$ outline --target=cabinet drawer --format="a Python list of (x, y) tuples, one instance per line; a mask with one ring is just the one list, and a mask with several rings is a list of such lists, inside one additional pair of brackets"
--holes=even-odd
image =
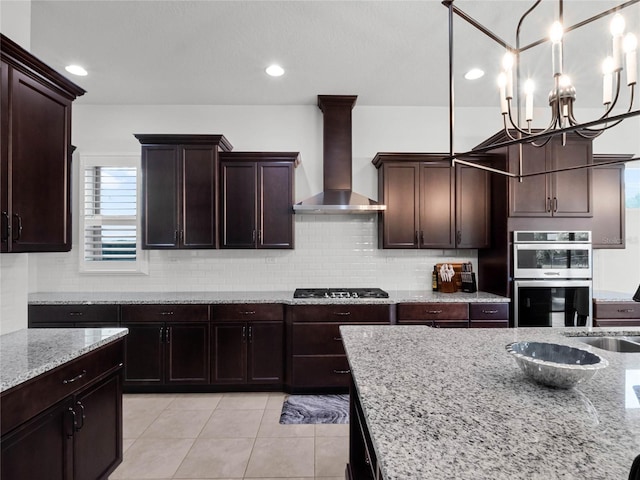
[(208, 321), (209, 317), (209, 307), (206, 305), (181, 305), (165, 304), (167, 305), (158, 304), (146, 305), (121, 305), (121, 318), (122, 322), (149, 322), (188, 321)]
[(124, 338), (75, 359), (3, 393), (0, 399), (1, 411), (0, 421), (2, 435), (43, 411), (64, 398), (73, 394), (102, 376), (121, 367), (123, 362), (123, 350)]
[(469, 306), (469, 318), (472, 320), (509, 320), (509, 303), (471, 303)]
[(98, 323), (105, 324), (118, 325), (118, 305), (28, 305), (28, 317), (29, 325), (57, 324), (76, 323), (81, 322), (84, 324)]
[(310, 323), (293, 324), (292, 329), (292, 350), (294, 355), (304, 355), (331, 354), (344, 355), (345, 353), (339, 328), (341, 324), (337, 323)]
[(636, 318), (634, 319), (630, 318), (626, 319), (624, 318), (610, 319), (600, 319), (596, 318), (594, 321), (594, 327), (633, 327), (640, 326), (640, 318)]
[(294, 356), (292, 368), (293, 383), (292, 388), (307, 388), (348, 387), (350, 380), (350, 371), (348, 361), (346, 355), (325, 355), (323, 356)]
[(470, 320), (469, 325), (470, 328), (509, 328), (509, 319), (503, 319), (499, 320), (497, 319), (495, 320)]
[(604, 319), (640, 319), (640, 303), (634, 302), (608, 302), (606, 303), (594, 303), (594, 317), (597, 319), (601, 318)]
[(277, 304), (227, 304), (225, 305), (214, 305), (211, 307), (212, 311), (212, 320), (240, 320), (244, 321), (259, 320), (283, 320), (284, 316), (284, 310), (283, 305)]
[(469, 317), (469, 305), (466, 303), (412, 303), (410, 304), (398, 304), (397, 313), (398, 323), (409, 323), (405, 321), (460, 320), (467, 320)]
[(336, 304), (332, 305), (316, 305), (294, 306), (289, 307), (292, 317), (292, 322), (341, 322), (386, 323), (390, 323), (390, 309), (389, 305), (371, 305)]

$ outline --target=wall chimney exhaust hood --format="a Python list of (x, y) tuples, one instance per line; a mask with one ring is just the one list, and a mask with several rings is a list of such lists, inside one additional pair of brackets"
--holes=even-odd
[(352, 191), (352, 123), (351, 112), (358, 96), (336, 95), (318, 95), (318, 106), (323, 113), (323, 192), (294, 205), (294, 212), (298, 214), (306, 213), (311, 214), (354, 214), (373, 213), (386, 210), (386, 207), (367, 197)]

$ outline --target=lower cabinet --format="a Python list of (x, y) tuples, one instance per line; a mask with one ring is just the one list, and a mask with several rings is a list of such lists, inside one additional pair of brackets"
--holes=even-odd
[(594, 299), (593, 305), (594, 327), (613, 327), (640, 326), (640, 303), (629, 301), (620, 301), (614, 302), (610, 301), (602, 302)]
[(469, 306), (469, 327), (474, 328), (509, 328), (509, 303), (471, 303)]
[(440, 328), (507, 328), (509, 324), (509, 303), (466, 303), (462, 302), (440, 303), (434, 302), (430, 303), (400, 303), (397, 307), (397, 324), (420, 324)]
[(63, 305), (28, 305), (28, 324), (30, 328), (92, 328), (115, 327), (119, 326), (119, 306), (114, 304), (101, 304), (97, 305), (75, 304), (67, 304)]
[(123, 339), (83, 356), (69, 363), (2, 394), (2, 425), (0, 479), (89, 480), (106, 479), (122, 461), (122, 381)]
[(212, 324), (211, 347), (212, 355), (211, 366), (212, 370), (211, 383), (218, 385), (261, 385), (274, 387), (281, 387), (283, 383), (284, 369), (284, 337), (283, 306), (264, 304), (232, 304), (212, 306)]
[(125, 360), (125, 388), (132, 391), (131, 387), (151, 387), (155, 389), (160, 386), (209, 384), (210, 344), (209, 306), (205, 305), (122, 305), (121, 310), (122, 326), (130, 330), (126, 341)]
[(380, 480), (382, 477), (371, 439), (353, 380), (350, 381), (350, 405), (349, 438), (349, 456), (345, 478), (348, 480)]
[(356, 305), (350, 304), (336, 305), (299, 305), (287, 307), (287, 384), (291, 391), (303, 393), (329, 391), (348, 391), (350, 377), (350, 371), (339, 330), (340, 325), (390, 324), (391, 307), (387, 305)]

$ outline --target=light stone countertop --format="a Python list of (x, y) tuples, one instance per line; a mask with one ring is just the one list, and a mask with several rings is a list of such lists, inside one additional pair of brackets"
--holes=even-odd
[(389, 291), (390, 297), (385, 299), (293, 299), (293, 291), (262, 291), (194, 292), (43, 292), (30, 294), (28, 300), (30, 305), (99, 304), (219, 304), (242, 303), (274, 303), (292, 305), (353, 304), (391, 304), (407, 302), (510, 302), (509, 298), (483, 292), (471, 293), (442, 293), (425, 290), (423, 291)]
[(611, 291), (597, 290), (593, 292), (593, 298), (597, 303), (610, 302), (624, 302), (628, 301), (632, 303), (633, 299), (634, 292), (623, 292)]
[(23, 329), (0, 336), (0, 393), (7, 390), (91, 351), (125, 336), (129, 330), (125, 328), (98, 328), (94, 329), (66, 328)]
[[(578, 335), (582, 330), (541, 328), (501, 329), (439, 329), (422, 326), (341, 326), (341, 332), (373, 445), (384, 479), (529, 480), (615, 480), (627, 480), (633, 459), (640, 453), (640, 403), (634, 389), (640, 382), (640, 353), (616, 353), (594, 348), (564, 334)], [(597, 353), (609, 361), (609, 366), (576, 388), (566, 390), (549, 388), (529, 381), (505, 349), (506, 344), (524, 340), (544, 341), (581, 347)], [(589, 335), (601, 335), (607, 332), (638, 335), (640, 328), (594, 329), (584, 332)]]

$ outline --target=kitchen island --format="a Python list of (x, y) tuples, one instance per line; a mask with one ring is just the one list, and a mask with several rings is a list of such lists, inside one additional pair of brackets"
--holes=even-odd
[[(451, 330), (417, 326), (342, 326), (341, 331), (353, 377), (350, 465), (355, 479), (373, 477), (361, 475), (369, 467), (360, 454), (365, 454), (382, 479), (599, 479), (627, 479), (633, 459), (640, 453), (640, 403), (635, 392), (640, 389), (640, 353), (616, 353), (587, 346), (574, 335), (639, 334), (640, 329), (564, 329)], [(504, 348), (508, 343), (528, 340), (559, 343), (588, 349), (609, 360), (609, 366), (576, 388), (567, 390), (548, 388), (529, 381)], [(361, 420), (362, 430), (356, 429)], [(366, 441), (357, 440), (360, 434)]]

